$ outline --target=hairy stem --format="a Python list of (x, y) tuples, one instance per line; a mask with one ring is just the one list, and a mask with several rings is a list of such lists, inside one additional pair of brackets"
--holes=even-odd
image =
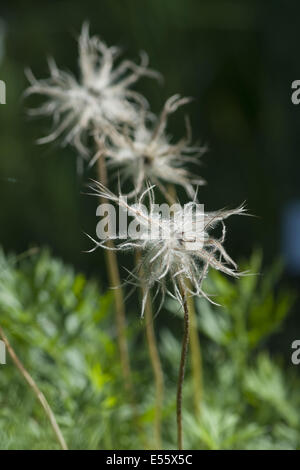
[(26, 370), (14, 351), (7, 338), (2, 328), (0, 326), (0, 336), (2, 339), (12, 360), (26, 381), (33, 391), (37, 398), (41, 404), (52, 427), (58, 441), (60, 445), (63, 450), (68, 450), (68, 448), (61, 431), (58, 425), (55, 417), (49, 404), (44, 395), (40, 390), (34, 380)]
[[(145, 307), (145, 326), (148, 349), (155, 382), (155, 431), (154, 429), (156, 448), (160, 450), (162, 446), (161, 431), (162, 412), (164, 393), (164, 381), (163, 372), (156, 339), (153, 322), (153, 313), (151, 301), (148, 295)], [(136, 263), (139, 264), (141, 256), (140, 255), (140, 251), (136, 251)], [(145, 289), (142, 287), (143, 294), (145, 294)], [(143, 277), (143, 273), (141, 273), (141, 277)]]
[[(198, 331), (197, 325), (197, 321), (195, 308), (194, 301), (192, 297), (188, 296), (187, 300), (190, 317), (190, 337), (191, 359), (191, 364), (193, 383), (193, 395), (194, 409), (197, 417), (199, 416), (203, 394), (202, 361), (202, 357), (201, 348)], [(172, 203), (176, 203), (177, 197), (176, 190), (174, 185), (168, 185), (168, 194), (172, 201)]]
[(199, 416), (200, 412), (202, 398), (203, 392), (202, 369), (202, 359), (201, 348), (198, 331), (197, 324), (197, 320), (194, 302), (194, 299), (189, 295), (187, 299), (188, 308), (190, 316), (190, 338), (191, 360), (191, 364), (193, 383), (193, 395), (194, 407), (196, 415)]
[[(126, 333), (126, 322), (125, 305), (123, 291), (121, 287), (121, 283), (117, 258), (116, 252), (113, 250), (114, 246), (114, 242), (108, 238), (107, 243), (109, 250), (105, 250), (106, 264), (109, 280), (110, 287), (113, 288), (115, 304), (117, 335), (118, 346), (120, 355), (120, 360), (125, 390), (128, 394), (131, 403), (134, 421), (138, 432), (140, 433), (141, 437), (144, 442), (144, 446), (148, 447), (147, 439), (145, 435), (144, 430), (140, 423), (136, 404), (136, 400), (129, 355), (129, 351)], [(99, 152), (99, 156), (97, 160), (97, 165), (98, 179), (104, 186), (108, 187), (108, 182), (106, 164), (100, 145)], [(100, 203), (102, 204), (106, 202), (105, 198), (100, 198)]]
[[(131, 396), (133, 400), (133, 388), (131, 368), (130, 365), (129, 352), (126, 335), (126, 322), (124, 298), (122, 289), (119, 284), (121, 284), (116, 252), (110, 249), (109, 250), (105, 250), (106, 264), (108, 272), (110, 287), (113, 288), (115, 304), (116, 314), (117, 338), (120, 355), (121, 365), (125, 388)], [(98, 177), (101, 183), (107, 187), (107, 176), (105, 160), (103, 156), (100, 156), (97, 161)], [(113, 241), (108, 239), (106, 245), (110, 248), (114, 247)], [(105, 202), (101, 197), (100, 202), (105, 204)]]
[(189, 315), (187, 299), (186, 293), (182, 282), (179, 287), (181, 293), (184, 311), (184, 329), (182, 343), (181, 358), (180, 362), (178, 382), (177, 389), (177, 436), (178, 450), (183, 450), (182, 421), (182, 395), (186, 363), (187, 359), (188, 346), (189, 340)]

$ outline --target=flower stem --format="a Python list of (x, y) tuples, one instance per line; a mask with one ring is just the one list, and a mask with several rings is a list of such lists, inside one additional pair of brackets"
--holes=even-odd
[(202, 364), (202, 359), (201, 348), (198, 331), (197, 324), (197, 320), (195, 308), (194, 299), (190, 296), (188, 296), (187, 301), (190, 318), (190, 338), (191, 360), (191, 366), (193, 382), (193, 388), (194, 408), (197, 417), (200, 413), (202, 399), (203, 395)]
[[(190, 317), (190, 337), (191, 359), (191, 367), (193, 382), (193, 394), (194, 408), (196, 416), (199, 416), (203, 394), (202, 361), (202, 357), (201, 348), (198, 331), (196, 314), (194, 302), (193, 298), (190, 296), (188, 296), (187, 300)], [(176, 190), (174, 185), (168, 185), (168, 193), (172, 203), (176, 203), (177, 197)], [(187, 279), (186, 282), (190, 282)]]
[(182, 421), (182, 395), (185, 369), (187, 358), (188, 347), (189, 339), (189, 315), (187, 298), (185, 290), (182, 283), (180, 283), (180, 290), (183, 304), (184, 314), (184, 328), (182, 344), (181, 356), (177, 389), (177, 436), (178, 450), (183, 450)]
[[(132, 401), (134, 401), (133, 390), (132, 375), (129, 356), (129, 352), (126, 335), (126, 321), (124, 299), (122, 288), (120, 286), (121, 283), (116, 253), (111, 249), (105, 250), (106, 262), (108, 273), (110, 287), (113, 288), (115, 304), (116, 314), (117, 337), (120, 356), (121, 366), (126, 392), (130, 393)], [(103, 185), (107, 186), (107, 176), (105, 160), (103, 156), (100, 156), (97, 161), (98, 178)], [(114, 247), (113, 241), (108, 239), (106, 245), (110, 248)], [(104, 200), (100, 199), (101, 203), (105, 202)]]
[[(145, 306), (145, 326), (148, 349), (155, 382), (155, 427), (154, 431), (156, 447), (158, 449), (162, 448), (161, 430), (162, 412), (164, 393), (164, 381), (163, 372), (158, 349), (153, 323), (153, 313), (151, 301), (148, 295)], [(136, 251), (136, 264), (140, 264), (140, 251)], [(143, 295), (146, 290), (142, 287)], [(143, 277), (142, 272), (140, 277)]]
[[(111, 239), (107, 239), (107, 247), (111, 249), (105, 250), (106, 265), (109, 279), (110, 288), (113, 288), (115, 306), (117, 337), (121, 367), (125, 390), (129, 396), (130, 403), (132, 408), (133, 418), (138, 432), (144, 442), (144, 446), (148, 448), (148, 445), (143, 426), (140, 423), (137, 409), (135, 391), (132, 376), (130, 361), (128, 344), (126, 334), (126, 322), (125, 305), (123, 291), (121, 287), (121, 283), (117, 258), (116, 252), (114, 250), (114, 243)], [(108, 187), (108, 182), (105, 158), (102, 151), (100, 142), (97, 165), (98, 180), (105, 186)], [(100, 198), (100, 203), (102, 204), (106, 202), (105, 198)], [(95, 140), (96, 144), (99, 143), (96, 138)]]
[(49, 404), (44, 395), (40, 390), (34, 380), (26, 370), (14, 351), (7, 338), (2, 328), (0, 326), (0, 336), (2, 339), (12, 360), (26, 381), (33, 391), (45, 411), (46, 415), (50, 422), (57, 439), (60, 445), (63, 450), (68, 450), (68, 448), (61, 431), (58, 425), (55, 417)]

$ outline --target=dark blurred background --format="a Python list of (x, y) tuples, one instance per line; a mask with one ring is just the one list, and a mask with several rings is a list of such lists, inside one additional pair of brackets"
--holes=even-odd
[[(81, 252), (91, 246), (82, 231), (95, 234), (95, 200), (83, 194), (87, 178), (95, 176), (92, 169), (81, 177), (76, 174), (76, 159), (73, 150), (60, 148), (57, 144), (37, 146), (35, 140), (49, 131), (51, 123), (47, 120), (30, 120), (26, 114), (27, 102), (21, 97), (27, 85), (24, 69), (29, 66), (38, 78), (48, 77), (47, 56), (54, 56), (59, 67), (77, 72), (77, 38), (84, 20), (90, 20), (91, 33), (100, 35), (106, 43), (121, 45), (126, 55), (137, 61), (140, 49), (148, 52), (151, 66), (163, 74), (165, 81), (161, 86), (149, 79), (142, 80), (138, 87), (148, 98), (154, 111), (159, 111), (165, 99), (175, 93), (196, 97), (189, 109), (195, 139), (208, 144), (210, 149), (203, 159), (201, 174), (209, 183), (201, 192), (201, 200), (209, 210), (235, 206), (246, 200), (249, 211), (258, 218), (239, 218), (230, 222), (227, 244), (228, 251), (236, 258), (249, 256), (254, 247), (263, 247), (265, 264), (283, 254), (282, 245), (287, 245), (292, 258), (294, 248), (282, 222), (293, 228), (293, 219), (299, 217), (299, 210), (294, 211), (291, 222), (285, 209), (300, 200), (299, 178), (300, 108), (291, 103), (291, 82), (300, 78), (300, 57), (298, 51), (300, 24), (300, 3), (296, 1), (156, 0), (87, 0), (83, 2), (50, 0), (41, 2), (1, 2), (0, 10), (2, 43), (1, 49), (0, 78), (7, 83), (7, 105), (0, 105), (0, 241), (6, 250), (21, 252), (31, 245), (49, 245), (55, 254), (90, 274), (104, 275), (103, 257), (100, 252), (92, 256)], [(170, 120), (170, 131), (179, 138), (184, 132), (183, 124), (184, 110)], [(284, 282), (298, 288), (297, 267), (286, 271)], [(300, 238), (294, 233), (295, 250)]]

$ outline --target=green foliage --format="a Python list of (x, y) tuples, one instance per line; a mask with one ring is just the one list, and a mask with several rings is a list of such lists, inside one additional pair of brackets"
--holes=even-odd
[[(138, 428), (121, 381), (118, 352), (116, 345), (111, 292), (101, 292), (98, 285), (52, 257), (45, 249), (35, 256), (7, 257), (0, 251), (0, 323), (19, 357), (48, 399), (70, 448), (79, 449), (136, 449), (153, 447), (153, 425), (154, 415), (153, 380), (144, 340), (140, 338), (144, 326), (140, 321), (130, 322), (129, 333), (137, 399)], [(300, 407), (299, 391), (300, 381), (292, 367), (286, 367), (282, 358), (271, 358), (266, 346), (267, 338), (281, 327), (293, 301), (293, 294), (284, 290), (274, 291), (280, 274), (280, 266), (276, 265), (262, 275), (249, 275), (234, 283), (214, 271), (206, 281), (208, 291), (217, 294), (214, 300), (223, 306), (216, 307), (201, 299), (196, 302), (204, 363), (204, 398), (201, 404), (201, 416), (197, 419), (192, 408), (192, 383), (188, 369), (184, 389), (184, 430), (185, 448), (206, 449), (295, 449), (300, 447), (299, 411)], [(8, 356), (6, 365), (0, 366), (0, 449), (23, 449), (58, 448), (53, 432), (39, 403)], [(159, 341), (164, 367), (166, 387), (163, 422), (164, 448), (175, 448), (176, 439), (175, 416), (176, 385), (180, 352), (180, 341), (168, 327), (160, 331)], [(246, 268), (252, 273), (262, 272), (261, 253), (255, 252)], [(182, 318), (177, 304), (168, 300), (167, 309)]]
[[(211, 299), (221, 305), (216, 307), (204, 299), (197, 299), (199, 329), (202, 334), (202, 344), (204, 364), (204, 401), (201, 406), (201, 418), (199, 419), (188, 413), (185, 418), (189, 444), (193, 448), (218, 449), (294, 449), (300, 447), (300, 401), (298, 393), (300, 381), (295, 375), (291, 361), (287, 368), (282, 358), (271, 359), (266, 347), (266, 341), (271, 334), (279, 330), (294, 301), (294, 294), (283, 289), (276, 292), (276, 285), (281, 273), (281, 266), (278, 262), (270, 269), (262, 273), (262, 254), (257, 250), (249, 261), (242, 266), (250, 273), (233, 283), (216, 271), (212, 272), (206, 282), (206, 289), (212, 294), (218, 294)], [(176, 313), (175, 305), (169, 301), (169, 308)], [(187, 406), (192, 397), (187, 395)], [(286, 353), (290, 361), (290, 351)]]
[[(110, 448), (116, 440), (120, 446), (129, 447), (135, 444), (129, 431), (132, 421), (127, 403), (121, 392), (120, 373), (114, 333), (107, 319), (112, 314), (111, 303), (111, 293), (100, 293), (97, 285), (51, 257), (46, 250), (33, 260), (23, 260), (19, 268), (15, 266), (15, 258), (6, 259), (0, 252), (0, 303), (1, 325), (9, 338), (19, 357), (39, 385), (53, 408), (71, 448)], [(8, 358), (8, 365), (1, 366), (0, 381), (0, 423), (1, 435), (0, 446), (10, 448), (57, 448), (56, 442), (43, 411), (22, 377)], [(118, 426), (111, 427), (112, 421), (119, 422), (123, 432), (122, 436), (117, 436), (119, 430)]]

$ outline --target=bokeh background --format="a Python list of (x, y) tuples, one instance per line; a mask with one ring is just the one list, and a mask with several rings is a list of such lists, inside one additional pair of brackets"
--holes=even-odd
[[(7, 104), (0, 107), (0, 242), (5, 251), (21, 252), (32, 246), (49, 246), (54, 254), (87, 274), (106, 282), (103, 255), (100, 251), (93, 256), (82, 252), (90, 247), (84, 232), (94, 235), (96, 201), (84, 194), (87, 179), (95, 176), (92, 169), (80, 177), (76, 171), (76, 158), (72, 149), (62, 149), (56, 144), (41, 146), (35, 144), (36, 139), (48, 132), (51, 123), (46, 120), (30, 120), (26, 113), (27, 102), (22, 95), (27, 86), (24, 69), (29, 66), (38, 78), (47, 77), (47, 56), (53, 56), (60, 67), (77, 72), (77, 38), (84, 20), (90, 20), (91, 32), (99, 35), (109, 44), (121, 45), (126, 55), (137, 60), (140, 49), (148, 52), (151, 66), (163, 73), (164, 83), (160, 85), (146, 78), (137, 86), (147, 96), (153, 110), (158, 112), (166, 98), (175, 93), (195, 97), (193, 103), (170, 119), (170, 132), (179, 137), (184, 132), (183, 123), (184, 112), (189, 111), (195, 140), (208, 144), (209, 152), (204, 156), (200, 172), (209, 184), (201, 190), (201, 200), (209, 210), (246, 203), (250, 213), (258, 216), (230, 221), (226, 248), (235, 259), (248, 257), (256, 246), (263, 249), (265, 266), (284, 255), (287, 245), (292, 257), (300, 242), (296, 231), (291, 238), (285, 234), (287, 208), (300, 200), (299, 174), (300, 108), (291, 103), (291, 83), (300, 76), (299, 52), (300, 4), (296, 1), (288, 1), (164, 0), (87, 0), (83, 2), (46, 0), (42, 2), (1, 2), (0, 77), (7, 84)], [(273, 338), (268, 347), (282, 350), (286, 360), (290, 362), (290, 345), (300, 331), (298, 313), (299, 305), (297, 301), (283, 331)], [(286, 268), (281, 283), (299, 291), (299, 267)], [(165, 322), (164, 317), (158, 317), (157, 322)], [(297, 209), (294, 218), (299, 217)]]

